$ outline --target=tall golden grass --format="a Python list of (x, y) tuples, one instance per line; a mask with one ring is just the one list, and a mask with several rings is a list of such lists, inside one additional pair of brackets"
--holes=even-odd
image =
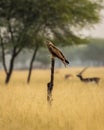
[[(53, 97), (52, 106), (50, 107), (47, 102), (47, 82), (49, 82), (50, 77), (50, 70), (35, 70), (33, 71), (31, 80), (30, 84), (26, 84), (27, 71), (16, 71), (14, 72), (10, 83), (6, 86), (4, 83), (4, 79), (5, 75), (4, 72), (0, 71), (0, 130), (104, 130), (104, 68), (90, 68), (83, 73), (84, 77), (89, 77), (97, 76), (101, 78), (100, 84), (98, 85), (91, 83), (86, 84), (81, 82), (76, 76), (76, 74), (80, 72), (83, 68), (69, 68), (65, 69), (56, 69), (55, 72), (55, 80), (53, 92)], [(73, 75), (73, 76), (66, 80), (64, 78), (65, 74), (69, 74)]]

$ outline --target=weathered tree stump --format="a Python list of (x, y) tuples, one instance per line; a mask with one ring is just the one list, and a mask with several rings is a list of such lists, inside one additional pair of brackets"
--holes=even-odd
[(47, 83), (47, 100), (50, 105), (52, 104), (52, 99), (53, 101), (52, 96), (52, 92), (54, 84), (54, 70), (55, 60), (53, 56), (51, 59), (51, 74), (50, 81), (51, 82)]

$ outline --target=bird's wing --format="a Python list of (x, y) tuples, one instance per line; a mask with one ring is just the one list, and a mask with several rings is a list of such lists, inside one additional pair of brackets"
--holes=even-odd
[(54, 46), (50, 46), (49, 49), (53, 56), (55, 56), (60, 59), (63, 60), (65, 60), (65, 56), (63, 54), (59, 49)]

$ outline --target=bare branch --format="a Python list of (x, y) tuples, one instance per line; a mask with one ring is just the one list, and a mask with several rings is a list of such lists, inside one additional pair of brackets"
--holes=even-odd
[(8, 28), (11, 35), (11, 40), (13, 44), (14, 42), (14, 37), (11, 24), (9, 19), (8, 21)]
[(15, 54), (15, 57), (22, 51), (23, 47), (22, 47), (18, 49)]

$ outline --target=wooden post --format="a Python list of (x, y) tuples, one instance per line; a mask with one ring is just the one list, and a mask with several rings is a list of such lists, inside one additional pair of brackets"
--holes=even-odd
[(55, 60), (53, 56), (51, 59), (51, 74), (50, 81), (51, 82), (47, 83), (47, 100), (50, 105), (51, 105), (52, 101), (52, 92), (54, 84), (54, 70)]

